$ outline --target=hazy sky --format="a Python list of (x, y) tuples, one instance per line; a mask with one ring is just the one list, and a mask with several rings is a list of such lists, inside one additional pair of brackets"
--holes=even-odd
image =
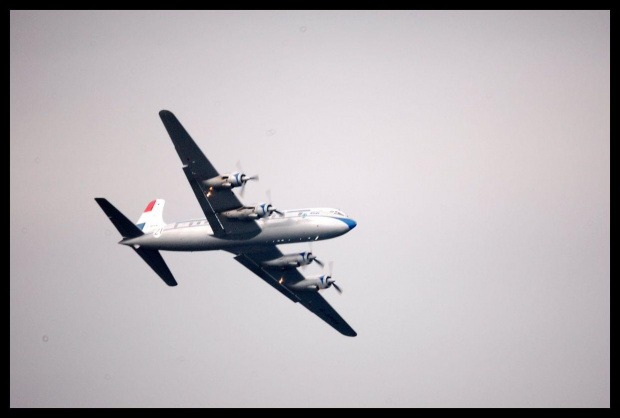
[[(10, 406), (93, 406), (514, 407), (609, 407), (610, 401), (610, 12), (10, 12)], [(157, 112), (163, 108), (174, 112), (220, 172), (231, 171), (239, 159), (249, 174), (260, 173), (260, 182), (248, 185), (244, 203), (260, 202), (271, 188), (274, 204), (281, 209), (317, 206), (338, 207), (358, 222), (358, 228), (341, 238), (315, 243), (314, 253), (334, 263), (334, 276), (345, 291), (341, 297), (331, 288), (322, 293), (360, 335), (345, 338), (301, 306), (292, 303), (223, 252), (162, 253), (180, 286), (168, 288), (132, 250), (116, 244), (121, 238), (92, 198), (104, 196), (134, 221), (152, 198), (166, 198), (165, 221), (203, 216)], [(305, 245), (281, 246), (284, 252), (306, 249)]]

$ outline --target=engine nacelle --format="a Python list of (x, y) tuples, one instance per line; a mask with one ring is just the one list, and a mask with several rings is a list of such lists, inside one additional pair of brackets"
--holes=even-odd
[(231, 173), (225, 174), (203, 181), (203, 184), (211, 188), (218, 189), (230, 189), (241, 186), (248, 181), (249, 177), (243, 173), (235, 172)]
[(312, 290), (327, 289), (333, 284), (334, 280), (328, 275), (317, 276), (309, 277), (305, 279), (291, 285), (287, 285), (290, 289), (301, 290)]
[(300, 266), (300, 264), (296, 261), (285, 257), (281, 257), (281, 258), (274, 260), (270, 260), (262, 263), (263, 267), (276, 268), (286, 269), (289, 268), (295, 268)]
[(318, 279), (318, 285), (317, 283), (318, 288), (322, 289), (326, 289), (330, 287), (334, 281), (329, 275), (321, 275), (316, 278), (317, 281)]
[(247, 208), (243, 208), (237, 209), (224, 212), (221, 213), (221, 215), (229, 219), (245, 220), (249, 220), (258, 219), (259, 217), (255, 212), (255, 208)]
[(261, 203), (253, 207), (244, 207), (220, 213), (225, 217), (231, 219), (237, 219), (241, 220), (248, 219), (257, 219), (267, 217), (271, 215), (275, 210), (271, 204)]
[(269, 217), (274, 211), (274, 207), (270, 204), (265, 203), (261, 203), (256, 205), (253, 209), (258, 218)]
[(288, 254), (278, 258), (271, 260), (266, 261), (262, 263), (263, 266), (273, 268), (279, 268), (283, 269), (301, 267), (299, 266), (310, 264), (314, 259), (311, 252), (303, 252), (302, 253)]

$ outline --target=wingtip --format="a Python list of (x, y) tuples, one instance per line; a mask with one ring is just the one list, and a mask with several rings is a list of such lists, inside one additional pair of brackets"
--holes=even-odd
[(340, 331), (342, 335), (349, 337), (356, 337), (357, 335), (356, 331), (352, 330), (354, 329), (349, 328), (348, 330), (344, 330)]
[(164, 109), (159, 112), (160, 117), (163, 118), (169, 116), (174, 116), (172, 112)]

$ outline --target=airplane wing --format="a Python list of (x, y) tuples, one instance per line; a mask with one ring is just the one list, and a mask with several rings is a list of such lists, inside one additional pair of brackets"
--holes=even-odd
[(284, 254), (275, 246), (257, 246), (255, 247), (242, 247), (225, 250), (236, 255), (235, 259), (281, 293), (294, 302), (298, 302), (322, 319), (345, 336), (356, 336), (357, 334), (347, 323), (329, 304), (317, 291), (311, 290), (306, 290), (302, 291), (289, 289), (284, 283), (292, 284), (304, 279), (304, 276), (295, 268), (282, 270), (276, 269), (263, 268), (260, 264), (264, 261), (280, 257)]
[(183, 165), (183, 170), (206, 217), (215, 235), (220, 238), (245, 239), (256, 235), (262, 230), (254, 220), (235, 221), (219, 215), (222, 212), (239, 208), (243, 206), (232, 190), (220, 189), (209, 194), (206, 186), (202, 185), (204, 181), (220, 175), (205, 156), (197, 145), (172, 112), (163, 109), (159, 114), (162, 121), (172, 140)]

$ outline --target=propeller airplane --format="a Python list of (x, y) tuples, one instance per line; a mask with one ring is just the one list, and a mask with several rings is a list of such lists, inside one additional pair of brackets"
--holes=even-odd
[[(247, 181), (258, 181), (258, 175), (247, 176), (238, 161), (236, 172), (221, 174), (216, 170), (171, 111), (162, 110), (159, 114), (181, 160), (185, 174), (206, 218), (169, 223), (163, 221), (164, 199), (156, 199), (151, 201), (135, 224), (104, 198), (94, 198), (122, 236), (120, 244), (131, 247), (159, 276), (169, 286), (177, 286), (176, 281), (159, 251), (200, 251), (223, 250), (234, 254), (236, 260), (292, 301), (301, 304), (344, 335), (354, 337), (356, 333), (318, 292), (331, 287), (342, 293), (332, 276), (333, 263), (329, 261), (328, 274), (305, 277), (298, 268), (304, 269), (313, 262), (324, 268), (324, 264), (312, 252), (312, 242), (334, 238), (347, 233), (358, 224), (340, 210), (331, 208), (310, 208), (279, 211), (271, 202), (271, 194), (267, 191), (267, 201), (250, 206), (243, 205), (232, 189), (240, 188), (239, 195), (243, 197)], [(310, 250), (298, 253), (283, 254), (277, 245), (289, 244), (310, 242)]]

